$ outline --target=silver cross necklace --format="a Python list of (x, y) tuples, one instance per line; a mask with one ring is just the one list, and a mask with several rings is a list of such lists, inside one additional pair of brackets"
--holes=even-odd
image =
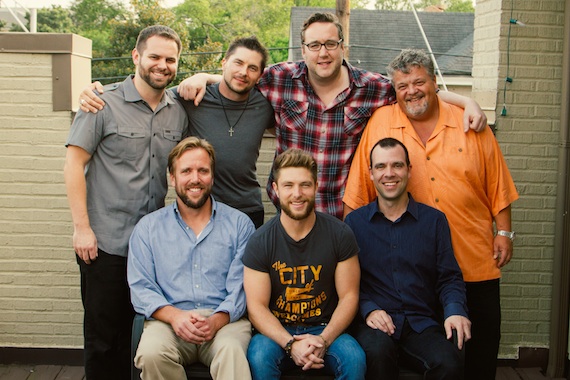
[(226, 120), (229, 127), (229, 130), (228, 130), (230, 137), (233, 137), (234, 129), (237, 125), (245, 112), (249, 103), (249, 93), (248, 95), (246, 103), (241, 113), (236, 122), (232, 125), (229, 120), (225, 107), (222, 94), (221, 93), (218, 86), (218, 91), (221, 103)]

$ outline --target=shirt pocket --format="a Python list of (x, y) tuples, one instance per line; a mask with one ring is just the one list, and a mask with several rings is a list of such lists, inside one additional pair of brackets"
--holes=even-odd
[(163, 129), (160, 133), (162, 140), (158, 141), (154, 141), (157, 148), (155, 152), (160, 160), (164, 160), (165, 166), (168, 159), (168, 156), (173, 148), (182, 140), (182, 136), (183, 134), (181, 130)]
[(165, 129), (164, 131), (163, 129), (163, 138), (169, 141), (177, 143), (181, 141), (182, 139), (182, 131), (178, 130)]
[(146, 132), (136, 127), (122, 125), (118, 125), (117, 132), (117, 151), (122, 153), (121, 157), (127, 160), (135, 160), (144, 154), (144, 150)]
[(301, 102), (293, 100), (285, 100), (281, 106), (280, 117), (281, 127), (284, 128), (296, 130), (304, 130), (307, 120), (308, 102)]
[(371, 115), (371, 110), (367, 107), (344, 107), (344, 131), (346, 134), (351, 136), (360, 135), (364, 129)]

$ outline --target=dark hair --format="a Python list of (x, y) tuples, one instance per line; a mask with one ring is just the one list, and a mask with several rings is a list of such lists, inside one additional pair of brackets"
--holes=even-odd
[(257, 38), (256, 36), (249, 36), (251, 37), (238, 38), (232, 41), (229, 46), (225, 54), (225, 57), (228, 58), (234, 53), (237, 48), (242, 47), (254, 51), (258, 52), (262, 56), (261, 67), (261, 72), (265, 69), (268, 59), (269, 55), (267, 49), (263, 45)]
[(339, 35), (339, 39), (344, 40), (344, 35), (342, 26), (338, 19), (334, 14), (330, 13), (313, 13), (309, 18), (305, 20), (301, 30), (301, 43), (305, 43), (305, 31), (311, 24), (319, 22), (324, 23), (332, 23), (336, 26)]
[(431, 78), (435, 75), (434, 64), (430, 57), (422, 49), (404, 49), (387, 67), (387, 72), (389, 77), (392, 78), (395, 71), (399, 71), (405, 74), (409, 74), (412, 67), (424, 67)]
[(168, 157), (168, 169), (169, 173), (173, 174), (176, 161), (182, 156), (182, 154), (189, 150), (198, 149), (204, 149), (208, 154), (210, 158), (211, 168), (212, 172), (215, 173), (215, 152), (213, 146), (209, 142), (204, 139), (197, 138), (192, 136), (186, 138), (177, 144), (171, 151)]
[(178, 50), (179, 55), (182, 47), (180, 38), (174, 30), (169, 27), (162, 25), (154, 25), (145, 28), (139, 33), (136, 44), (136, 48), (140, 55), (146, 48), (146, 43), (148, 39), (152, 37), (157, 36), (168, 39), (173, 41), (177, 44)]
[(291, 148), (285, 151), (277, 156), (274, 161), (273, 166), (273, 172), (274, 182), (277, 182), (279, 175), (280, 170), (284, 168), (293, 167), (299, 167), (308, 169), (311, 173), (313, 180), (317, 183), (317, 164), (313, 157), (308, 153), (300, 149)]
[(393, 138), (384, 138), (380, 140), (371, 148), (369, 158), (370, 162), (370, 166), (372, 169), (372, 154), (373, 150), (377, 147), (384, 148), (393, 148), (397, 146), (401, 146), (403, 149), (405, 153), (405, 161), (407, 166), (410, 166), (410, 162), (408, 150), (404, 144), (398, 140)]

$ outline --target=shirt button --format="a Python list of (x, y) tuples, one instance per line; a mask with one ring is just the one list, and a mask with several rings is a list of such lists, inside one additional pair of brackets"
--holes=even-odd
[(461, 148), (459, 148), (459, 152), (462, 152), (464, 150)]
[(321, 133), (325, 133), (326, 132), (326, 128), (322, 128), (321, 131)]
[(427, 158), (428, 162), (431, 158), (429, 155)]
[(431, 177), (431, 181), (435, 181), (435, 178), (433, 177)]
[(199, 288), (199, 285), (195, 285), (196, 288)]
[(436, 197), (435, 202), (438, 203), (439, 201), (438, 197), (437, 199)]

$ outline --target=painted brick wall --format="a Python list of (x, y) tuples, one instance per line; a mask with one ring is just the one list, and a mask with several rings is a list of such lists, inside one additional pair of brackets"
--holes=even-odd
[[(494, 110), (498, 138), (521, 197), (513, 206), (513, 228), (518, 233), (512, 261), (503, 272), (502, 291), (503, 323), (500, 358), (516, 358), (519, 347), (548, 347), (549, 341), (551, 290), (558, 151), (562, 62), (562, 44), (564, 21), (564, 0), (521, 1), (478, 0), (476, 8), (474, 46), (473, 95), (483, 106)], [(509, 24), (511, 18), (525, 22), (526, 27)], [(506, 76), (512, 78), (512, 83), (507, 83), (505, 98), (503, 92)], [(507, 116), (500, 116), (504, 105)]]
[(50, 54), (26, 54), (0, 53), (0, 311), (0, 346), (17, 347), (76, 347), (82, 345), (82, 309), (80, 299), (78, 271), (71, 245), (71, 232), (70, 215), (66, 199), (62, 173), (65, 151), (64, 144), (71, 121), (71, 112), (52, 112), (52, 59)]

